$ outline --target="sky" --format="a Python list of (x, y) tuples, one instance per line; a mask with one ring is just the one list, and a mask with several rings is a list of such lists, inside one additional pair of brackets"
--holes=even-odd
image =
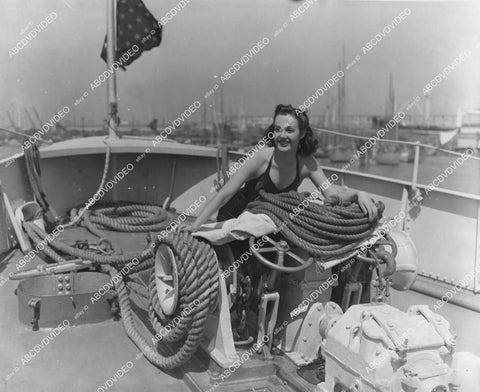
[[(422, 88), (467, 48), (473, 53), (435, 87), (431, 94), (432, 114), (455, 114), (458, 108), (480, 108), (480, 47), (480, 2), (476, 1), (371, 1), (317, 0), (298, 18), (291, 20), (289, 15), (302, 4), (289, 0), (191, 0), (186, 6), (164, 26), (162, 46), (145, 53), (124, 71), (118, 73), (119, 114), (122, 120), (148, 123), (153, 117), (171, 122), (196, 100), (203, 102), (203, 97), (226, 71), (264, 37), (269, 39), (268, 45), (246, 63), (228, 80), (223, 83), (226, 113), (237, 113), (241, 100), (247, 115), (271, 115), (276, 104), (288, 102), (298, 107), (337, 71), (344, 46), (347, 63), (359, 55), (360, 60), (345, 73), (347, 103), (346, 114), (384, 114), (390, 73), (393, 74), (397, 103), (402, 104), (423, 93)], [(48, 119), (65, 105), (70, 107), (78, 123), (83, 115), (87, 124), (99, 124), (107, 116), (106, 83), (91, 92), (90, 84), (106, 69), (100, 53), (106, 30), (106, 0), (0, 0), (1, 14), (0, 21), (0, 121), (6, 122), (6, 112), (16, 105), (19, 109), (36, 107), (42, 119)], [(8, 54), (20, 39), (54, 11), (59, 16), (13, 57)], [(366, 54), (361, 48), (407, 7), (412, 12)], [(179, 0), (143, 0), (146, 6), (158, 20), (178, 4)], [(322, 114), (327, 102), (335, 99), (337, 87), (333, 87), (309, 108), (311, 114)], [(79, 105), (73, 104), (85, 91), (90, 94)], [(285, 23), (289, 24), (280, 34), (274, 35)], [(200, 120), (202, 109), (191, 118)]]

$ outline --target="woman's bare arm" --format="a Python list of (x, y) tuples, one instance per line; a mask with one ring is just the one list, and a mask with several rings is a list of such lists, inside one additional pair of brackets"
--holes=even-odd
[(244, 166), (243, 166), (231, 176), (229, 180), (209, 202), (205, 206), (192, 225), (192, 229), (196, 230), (201, 225), (207, 221), (209, 217), (220, 209), (238, 191), (246, 181), (257, 177), (257, 173), (264, 162), (263, 154), (255, 154), (252, 158), (247, 161)]
[(331, 180), (326, 177), (319, 163), (313, 156), (306, 157), (306, 165), (309, 172), (309, 176), (314, 184), (322, 193), (325, 197), (334, 196), (338, 196), (344, 201), (357, 202), (364, 213), (368, 215), (370, 220), (374, 219), (377, 214), (377, 209), (375, 205), (368, 194), (364, 192), (347, 189), (334, 185)]

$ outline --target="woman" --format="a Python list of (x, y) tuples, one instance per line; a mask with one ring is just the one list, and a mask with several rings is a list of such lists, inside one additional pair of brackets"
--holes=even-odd
[(376, 207), (371, 199), (365, 192), (347, 191), (330, 184), (323, 171), (313, 155), (317, 147), (317, 142), (309, 125), (307, 114), (289, 105), (278, 105), (275, 109), (272, 125), (266, 130), (266, 135), (273, 135), (268, 147), (261, 149), (238, 170), (231, 176), (229, 180), (207, 204), (189, 229), (195, 231), (213, 214), (219, 210), (218, 221), (237, 217), (244, 210), (248, 203), (257, 198), (261, 189), (269, 193), (280, 193), (298, 189), (299, 185), (305, 178), (309, 178), (325, 197), (338, 196), (344, 201), (357, 202), (364, 213), (368, 215), (370, 220), (374, 219), (377, 213)]

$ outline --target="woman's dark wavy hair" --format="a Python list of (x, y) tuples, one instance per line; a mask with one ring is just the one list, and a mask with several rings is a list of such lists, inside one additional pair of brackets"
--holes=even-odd
[[(305, 132), (304, 137), (300, 140), (298, 148), (298, 154), (305, 156), (307, 156), (313, 153), (317, 150), (318, 140), (314, 137), (313, 132), (309, 124), (309, 119), (306, 112), (299, 109), (295, 108), (291, 105), (286, 105), (280, 104), (276, 106), (275, 111), (273, 116), (273, 120), (272, 124), (268, 127), (265, 133), (265, 136), (274, 131), (274, 126), (275, 120), (278, 115), (291, 115), (297, 119), (299, 126), (300, 132)], [(271, 147), (275, 145), (272, 139), (270, 139), (267, 144), (267, 145)]]

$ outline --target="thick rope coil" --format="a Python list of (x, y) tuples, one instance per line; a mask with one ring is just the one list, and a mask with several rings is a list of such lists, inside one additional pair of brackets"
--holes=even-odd
[[(168, 342), (181, 342), (176, 353), (165, 356), (155, 351), (142, 335), (137, 330), (131, 309), (129, 296), (122, 278), (116, 286), (118, 293), (123, 322), (127, 333), (148, 360), (157, 366), (166, 369), (172, 369), (180, 366), (191, 358), (197, 349), (202, 337), (208, 315), (215, 304), (218, 293), (218, 267), (213, 249), (207, 245), (194, 238), (188, 233), (183, 232), (179, 234), (172, 233), (167, 237), (157, 241), (158, 245), (164, 243), (170, 247), (175, 256), (179, 278), (179, 304), (173, 316), (168, 317), (161, 312), (157, 299), (154, 270), (150, 278), (149, 286), (151, 304), (150, 309), (150, 317), (156, 333), (156, 340), (164, 340)], [(189, 313), (185, 315), (185, 309), (190, 308), (192, 304), (196, 304)], [(112, 267), (111, 274), (115, 275), (115, 269)]]
[[(321, 205), (312, 202), (303, 195), (294, 191), (278, 194), (270, 194), (260, 190), (260, 199), (250, 203), (247, 208), (253, 213), (263, 213), (269, 216), (278, 227), (280, 232), (291, 242), (297, 246), (307, 250), (311, 254), (326, 259), (343, 256), (369, 238), (382, 214), (384, 209), (383, 203), (377, 202), (378, 215), (374, 221), (370, 221), (357, 204), (353, 203), (348, 206), (335, 205), (339, 200)], [(307, 205), (302, 209), (298, 207)]]
[(90, 214), (89, 219), (97, 228), (101, 228), (125, 232), (146, 232), (163, 230), (173, 221), (174, 216), (161, 207), (152, 205), (131, 205), (127, 206), (96, 209)]
[[(115, 254), (110, 256), (100, 255), (91, 251), (78, 249), (53, 238), (49, 238), (45, 232), (32, 222), (23, 222), (26, 232), (36, 245), (43, 241), (43, 252), (57, 262), (66, 261), (58, 252), (99, 263), (102, 270), (111, 274), (118, 294), (120, 308), (124, 325), (128, 336), (133, 340), (149, 361), (163, 369), (172, 369), (180, 366), (191, 358), (201, 341), (207, 316), (216, 306), (219, 286), (218, 277), (219, 272), (215, 254), (212, 247), (207, 243), (184, 232), (178, 234), (172, 233), (165, 238), (155, 238), (148, 248), (135, 255), (122, 255), (120, 249), (114, 247)], [(160, 208), (153, 206), (129, 206), (125, 207), (102, 209), (98, 211), (87, 211), (82, 217), (82, 224), (97, 237), (104, 238), (100, 228), (115, 226), (116, 230), (130, 231), (132, 224), (142, 231), (150, 231), (152, 227), (159, 224), (163, 230), (167, 224), (162, 221), (167, 213), (159, 213)], [(166, 316), (161, 310), (156, 288), (153, 256), (162, 242), (170, 247), (174, 254), (178, 272), (179, 284), (179, 300), (177, 309), (172, 316)], [(157, 334), (155, 340), (163, 340), (167, 343), (177, 342), (178, 348), (177, 352), (169, 356), (165, 356), (157, 352), (138, 331), (131, 307), (129, 294), (131, 290), (138, 295), (148, 310), (152, 325)], [(135, 256), (141, 263), (125, 273), (130, 274), (144, 270), (151, 269), (148, 290), (133, 281), (125, 281), (126, 277), (120, 273), (122, 265), (131, 261)]]

